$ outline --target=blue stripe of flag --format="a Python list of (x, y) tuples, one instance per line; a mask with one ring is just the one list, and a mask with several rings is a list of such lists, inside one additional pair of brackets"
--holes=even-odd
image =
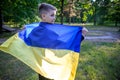
[(56, 49), (64, 49), (71, 50), (76, 52), (80, 52), (80, 46), (82, 39), (83, 41), (82, 31), (82, 27), (80, 26), (70, 26), (68, 25), (54, 24), (42, 22), (38, 23), (35, 23), (26, 25), (26, 29), (20, 32), (19, 33), (19, 37), (23, 40), (24, 40), (25, 43), (30, 46), (43, 48)]

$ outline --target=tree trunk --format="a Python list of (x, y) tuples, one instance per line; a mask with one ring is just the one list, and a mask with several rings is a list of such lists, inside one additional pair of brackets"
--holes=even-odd
[(115, 27), (119, 26), (117, 25), (118, 23), (116, 18), (115, 23)]
[(69, 8), (69, 24), (71, 24), (71, 15), (70, 17), (71, 11), (71, 4), (68, 5), (70, 5)]
[(96, 7), (93, 14), (94, 14), (94, 26), (96, 26)]
[(0, 6), (0, 33), (2, 33), (2, 23), (3, 25), (2, 18), (2, 11)]
[(93, 6), (95, 9), (93, 11), (94, 19), (93, 17), (94, 25), (95, 27), (97, 22), (96, 16), (97, 14), (96, 15), (97, 7), (97, 3), (95, 2), (94, 1)]
[(63, 10), (64, 4), (64, 0), (61, 0), (61, 16), (60, 14), (61, 18), (61, 24), (63, 24)]

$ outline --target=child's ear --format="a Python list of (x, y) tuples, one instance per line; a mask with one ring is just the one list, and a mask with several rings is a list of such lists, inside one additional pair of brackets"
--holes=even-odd
[(41, 16), (43, 20), (45, 18), (45, 14), (43, 14)]

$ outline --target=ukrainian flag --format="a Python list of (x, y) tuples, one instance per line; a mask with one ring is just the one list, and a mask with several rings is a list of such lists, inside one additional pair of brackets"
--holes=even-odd
[(82, 27), (78, 26), (70, 26), (66, 25), (54, 24), (42, 22), (38, 23), (36, 23), (25, 25), (25, 29), (19, 32), (13, 36), (5, 42), (0, 46), (0, 50), (1, 50), (12, 55), (20, 60), (26, 64), (30, 67), (35, 71), (45, 77), (50, 79), (59, 80), (74, 80), (78, 63), (79, 54), (80, 50), (80, 46), (82, 39), (83, 41), (82, 31)]

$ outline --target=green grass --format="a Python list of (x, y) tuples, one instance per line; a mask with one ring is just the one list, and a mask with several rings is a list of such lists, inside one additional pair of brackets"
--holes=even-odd
[(16, 33), (7, 32), (3, 32), (5, 33), (0, 34), (0, 38), (8, 38)]
[(79, 62), (79, 63), (76, 76), (76, 80), (119, 80), (120, 78), (120, 71), (119, 73), (120, 67), (120, 44), (118, 43), (113, 43), (97, 42), (85, 42), (82, 44), (80, 57)]
[(27, 66), (23, 63), (14, 57), (10, 55), (3, 52), (0, 52), (0, 80), (37, 80), (38, 76), (38, 74), (37, 74)]
[[(120, 60), (120, 43), (115, 43), (97, 42), (91, 42), (85, 41), (82, 43), (80, 56), (79, 60), (79, 64), (77, 70), (76, 79), (74, 80), (119, 80), (120, 78)], [(0, 80), (38, 80), (38, 74), (36, 73), (27, 66), (17, 59), (10, 55), (3, 52), (0, 52)]]

